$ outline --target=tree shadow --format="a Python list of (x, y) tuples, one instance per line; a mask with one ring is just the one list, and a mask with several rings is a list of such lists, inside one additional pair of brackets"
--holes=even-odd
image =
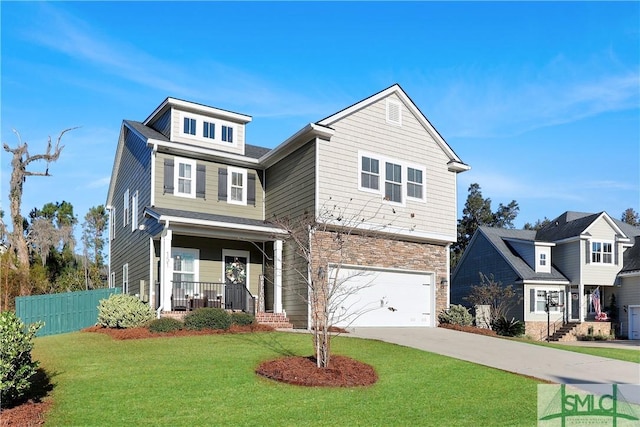
[(298, 354), (290, 349), (284, 344), (283, 344), (279, 338), (280, 334), (268, 332), (270, 333), (267, 333), (233, 334), (232, 337), (239, 340), (259, 346), (266, 348), (282, 356), (297, 356)]
[(30, 401), (35, 403), (39, 403), (43, 401), (55, 387), (55, 383), (51, 379), (59, 375), (56, 373), (50, 373), (39, 367), (31, 378), (31, 385), (28, 391), (20, 398), (14, 401), (5, 407), (7, 409), (19, 406)]

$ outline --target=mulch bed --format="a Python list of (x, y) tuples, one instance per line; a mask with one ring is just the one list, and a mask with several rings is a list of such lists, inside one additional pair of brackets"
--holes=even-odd
[[(291, 384), (313, 387), (346, 387), (365, 386), (373, 384), (377, 381), (378, 377), (375, 371), (371, 366), (347, 357), (334, 355), (330, 360), (329, 368), (318, 368), (314, 357), (287, 357), (265, 362), (256, 369), (256, 373), (264, 377)], [(182, 330), (165, 333), (154, 333), (145, 328), (114, 329), (95, 326), (83, 329), (83, 332), (102, 333), (106, 334), (117, 340), (138, 339), (145, 339), (165, 337), (258, 332), (274, 331), (272, 327), (265, 325), (255, 324), (246, 326), (232, 325), (229, 330), (204, 330), (200, 331)], [(2, 408), (0, 416), (0, 427), (10, 426), (29, 427), (40, 426), (44, 424), (44, 417), (52, 401), (45, 396), (44, 400), (40, 398), (32, 399), (12, 408)], [(46, 395), (51, 389), (37, 393)]]
[(464, 326), (452, 324), (439, 323), (438, 327), (445, 328), (460, 331), (477, 334), (482, 335), (493, 336), (497, 336), (496, 332), (490, 329), (484, 328), (480, 328), (472, 326)]
[(256, 373), (267, 378), (286, 383), (296, 385), (314, 387), (351, 387), (372, 385), (379, 379), (373, 367), (369, 365), (344, 356), (335, 355), (330, 357), (329, 368), (318, 368), (314, 357), (292, 356), (264, 362), (256, 369)]

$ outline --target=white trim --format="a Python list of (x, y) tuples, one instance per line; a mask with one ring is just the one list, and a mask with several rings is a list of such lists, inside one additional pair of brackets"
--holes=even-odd
[(281, 313), (283, 308), (282, 301), (282, 256), (283, 240), (274, 240), (274, 286), (273, 309), (273, 313)]
[[(148, 300), (149, 306), (153, 309), (155, 309), (154, 304), (156, 297), (155, 293), (156, 291), (156, 283), (154, 279), (154, 273), (155, 261), (154, 263), (155, 255), (154, 242), (152, 237), (149, 237), (149, 281), (150, 285), (149, 294), (149, 302)], [(159, 282), (159, 277), (157, 279)], [(162, 304), (157, 304), (160, 306)]]
[(133, 195), (131, 201), (131, 229), (132, 231), (136, 231), (138, 227), (139, 213), (139, 194), (137, 190), (133, 193)]
[[(156, 169), (156, 165), (155, 165), (157, 154), (157, 145), (153, 145), (151, 152), (151, 167), (150, 176), (155, 177)], [(153, 178), (149, 180), (150, 182), (150, 206), (155, 206), (155, 186), (156, 186), (154, 178)]]
[(192, 219), (187, 218), (163, 215), (158, 216), (154, 215), (150, 215), (160, 221), (170, 222), (178, 224), (195, 225), (214, 227), (224, 228), (242, 231), (251, 231), (274, 234), (281, 235), (287, 235), (287, 231), (281, 228), (264, 226), (255, 226), (249, 225), (216, 221)]
[(147, 139), (147, 145), (154, 145), (172, 150), (172, 152), (180, 153), (199, 154), (201, 160), (207, 160), (208, 157), (215, 159), (222, 159), (231, 160), (240, 164), (244, 164), (254, 166), (261, 166), (259, 160), (247, 157), (242, 155), (224, 152), (219, 150), (192, 145), (187, 146), (183, 143), (176, 143), (176, 142)]
[[(170, 282), (173, 281), (173, 275), (176, 273), (193, 274), (193, 282), (199, 282), (199, 259), (200, 251), (199, 249), (179, 247), (171, 247), (171, 260), (169, 265), (169, 269), (171, 276)], [(174, 263), (176, 254), (185, 254), (193, 256), (193, 273), (183, 270), (176, 271), (174, 267)]]
[(130, 211), (130, 193), (129, 188), (127, 188), (124, 193), (123, 198), (123, 227), (126, 227), (129, 223), (130, 217), (129, 219)]
[[(247, 205), (248, 176), (247, 169), (239, 168), (231, 166), (227, 166), (227, 203), (231, 204), (242, 205)], [(234, 173), (238, 174), (242, 176), (242, 185), (238, 187), (242, 189), (242, 200), (232, 200), (233, 178)]]
[[(179, 197), (196, 198), (196, 183), (197, 175), (196, 162), (194, 159), (190, 159), (179, 157), (174, 157), (174, 190), (173, 194)], [(191, 167), (190, 188), (190, 192), (188, 193), (179, 191), (179, 181), (181, 178), (179, 173), (180, 169), (180, 164), (188, 165)]]
[(228, 111), (204, 105), (186, 101), (174, 98), (168, 97), (155, 109), (143, 123), (145, 126), (159, 114), (159, 113), (163, 111), (166, 105), (196, 111), (207, 116), (212, 115), (220, 118), (242, 123), (247, 123), (251, 121), (253, 117), (242, 114)]
[[(591, 238), (593, 239), (589, 239), (589, 263), (592, 264), (606, 266), (618, 266), (615, 262), (616, 246), (616, 242), (606, 239)], [(601, 250), (598, 252), (594, 252), (593, 247), (594, 243), (601, 243)], [(604, 262), (604, 257), (605, 253), (609, 254), (612, 262)], [(604, 244), (609, 244), (611, 248), (611, 252), (604, 252)], [(593, 261), (594, 254), (600, 254), (600, 261)]]
[[(545, 314), (547, 313), (545, 309), (539, 310), (538, 307), (538, 291), (545, 291), (545, 299), (546, 297), (546, 292), (558, 292), (559, 295), (561, 295), (560, 300), (560, 304), (566, 306), (566, 297), (564, 288), (552, 287), (533, 287), (534, 292), (535, 296), (534, 305), (534, 314)], [(564, 313), (560, 306), (559, 307), (551, 307), (549, 312), (553, 315), (554, 314)], [(528, 312), (531, 313), (531, 311)]]

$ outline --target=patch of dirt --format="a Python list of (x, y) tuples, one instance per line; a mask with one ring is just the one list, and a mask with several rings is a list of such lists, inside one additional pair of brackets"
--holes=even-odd
[(256, 373), (264, 377), (289, 384), (313, 387), (345, 387), (366, 386), (374, 384), (378, 379), (377, 374), (372, 366), (344, 356), (333, 355), (330, 360), (329, 368), (318, 368), (314, 357), (292, 356), (264, 362), (256, 369)]

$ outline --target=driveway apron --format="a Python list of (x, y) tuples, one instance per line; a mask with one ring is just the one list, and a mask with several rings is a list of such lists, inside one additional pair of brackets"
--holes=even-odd
[[(437, 328), (353, 328), (347, 336), (361, 338), (374, 339), (431, 352), (511, 372), (561, 384), (640, 384), (640, 363), (636, 363), (616, 360), (504, 339), (457, 331)], [(640, 362), (640, 350), (637, 356)]]

